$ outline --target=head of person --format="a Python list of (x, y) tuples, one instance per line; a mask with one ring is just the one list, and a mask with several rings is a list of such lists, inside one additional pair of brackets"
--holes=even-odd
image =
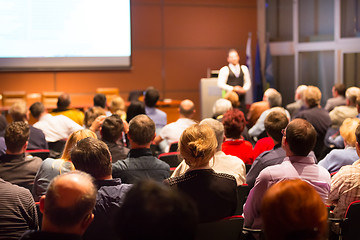
[(57, 104), (57, 108), (60, 109), (67, 109), (70, 105), (71, 102), (70, 95), (66, 93), (62, 93), (58, 98)]
[(306, 91), (307, 87), (306, 85), (301, 85), (299, 86), (298, 86), (295, 92), (295, 101), (300, 100), (304, 99), (303, 98), (303, 93), (305, 89)]
[(30, 133), (30, 128), (28, 123), (21, 121), (16, 121), (18, 122), (14, 122), (10, 123), (6, 128), (5, 133), (4, 139), (5, 137), (5, 143), (7, 148), (7, 152), (15, 154), (16, 153), (21, 153), (25, 152), (27, 146)]
[(238, 53), (237, 50), (233, 49), (231, 49), (228, 51), (228, 55), (227, 59), (228, 63), (233, 64), (231, 65), (235, 65), (239, 64), (240, 58)]
[(358, 113), (360, 113), (360, 93), (357, 97), (356, 101), (356, 105)]
[(221, 147), (224, 139), (224, 127), (222, 123), (216, 120), (209, 118), (204, 118), (200, 123), (200, 125), (206, 125), (212, 128), (215, 134), (218, 146), (217, 149), (217, 151), (221, 151)]
[(179, 108), (179, 111), (180, 115), (186, 118), (191, 118), (195, 112), (195, 107), (194, 103), (190, 100), (188, 99), (184, 99), (186, 100), (181, 101)]
[(92, 221), (94, 217), (92, 212), (95, 205), (97, 191), (95, 185), (94, 187), (93, 178), (89, 175), (79, 171), (74, 171), (72, 172), (66, 173), (59, 175), (52, 180), (47, 190), (46, 195), (41, 197), (40, 202), (40, 210), (43, 214), (42, 231), (83, 235), (89, 225)]
[(71, 158), (70, 154), (72, 149), (76, 144), (79, 141), (85, 138), (89, 138), (88, 137), (97, 139), (97, 135), (92, 131), (88, 129), (82, 129), (74, 132), (70, 135), (66, 142), (61, 159), (66, 160), (70, 160)]
[(280, 107), (282, 103), (282, 98), (281, 94), (275, 89), (273, 88), (269, 88), (264, 92), (263, 101), (267, 101), (269, 104), (270, 108), (275, 107)]
[(152, 239), (165, 240), (172, 239), (176, 240), (189, 239), (194, 239), (196, 231), (197, 221), (197, 209), (191, 199), (174, 190), (152, 180), (142, 180), (135, 184), (126, 195), (125, 199), (116, 217), (116, 229), (121, 240), (135, 240)]
[[(123, 115), (125, 112), (125, 102), (122, 97), (118, 96), (113, 98), (112, 99), (110, 103), (110, 108), (113, 114), (115, 114), (119, 111), (121, 111)], [(118, 115), (120, 115), (119, 113)]]
[(10, 115), (13, 121), (24, 121), (28, 120), (28, 109), (27, 109), (25, 101), (17, 101), (19, 102), (15, 102), (10, 108), (8, 112)]
[(309, 184), (299, 179), (295, 179), (293, 180), (285, 180), (277, 183), (269, 188), (262, 199), (261, 212), (264, 232), (266, 239), (289, 240), (322, 240), (327, 239), (327, 226), (328, 212), (320, 196), (314, 188)]
[(239, 96), (236, 92), (232, 91), (230, 91), (225, 94), (224, 99), (225, 99), (231, 102), (232, 108), (238, 108), (241, 104), (239, 100)]
[(282, 137), (283, 137), (282, 133), (282, 129), (285, 129), (289, 122), (289, 121), (286, 115), (282, 111), (278, 111), (277, 110), (270, 112), (265, 119), (264, 123), (266, 132), (274, 141), (274, 142), (281, 143)]
[(345, 97), (345, 93), (346, 89), (345, 85), (341, 83), (338, 83), (334, 85), (332, 89), (332, 93), (333, 97), (341, 96)]
[(98, 180), (107, 179), (111, 178), (112, 172), (112, 162), (111, 155), (108, 148), (106, 144), (100, 140), (93, 138), (89, 137), (81, 140), (75, 145), (71, 151), (71, 160), (77, 170), (83, 171), (89, 174), (93, 177)]
[(356, 129), (355, 133), (356, 139), (356, 150), (359, 157), (360, 155), (360, 124)]
[(116, 142), (122, 135), (122, 133), (124, 129), (124, 125), (122, 120), (119, 115), (113, 115), (106, 118), (105, 119), (102, 124), (101, 129), (101, 135), (103, 140), (110, 142)]
[(315, 86), (308, 86), (306, 90), (305, 90), (303, 95), (305, 104), (310, 108), (316, 107), (320, 105), (321, 99), (321, 92), (319, 88)]
[(345, 95), (348, 107), (349, 106), (355, 106), (356, 104), (356, 100), (357, 98), (360, 94), (360, 88), (356, 87), (351, 87), (347, 89)]
[(129, 123), (129, 129), (128, 136), (131, 144), (131, 141), (139, 146), (145, 146), (149, 145), (149, 147), (151, 143), (155, 137), (155, 124), (152, 119), (150, 119), (147, 115), (143, 114), (134, 117)]
[(104, 108), (98, 107), (91, 107), (85, 112), (84, 117), (84, 124), (86, 128), (90, 128), (92, 124), (95, 120), (98, 117), (102, 115), (106, 115)]
[(181, 155), (184, 159), (187, 165), (191, 168), (199, 168), (208, 166), (210, 160), (214, 155), (217, 149), (217, 140), (213, 129), (205, 124), (201, 125), (199, 124), (195, 124), (185, 129), (180, 138), (179, 143), (179, 150)]
[(45, 108), (43, 104), (40, 102), (36, 102), (32, 104), (29, 109), (32, 115), (35, 119), (39, 119), (41, 115), (45, 112)]
[(230, 101), (226, 99), (220, 98), (214, 103), (213, 108), (213, 112), (214, 116), (218, 116), (222, 115), (229, 110), (232, 109), (232, 105)]
[(129, 122), (136, 116), (141, 114), (145, 114), (145, 107), (143, 102), (137, 101), (132, 101), (128, 108), (127, 107), (126, 116), (126, 121)]
[(346, 146), (355, 147), (356, 143), (356, 138), (355, 134), (356, 130), (360, 123), (360, 119), (356, 118), (349, 118), (345, 119), (340, 127), (340, 134), (344, 140)]
[(244, 129), (246, 124), (246, 120), (244, 116), (243, 112), (238, 109), (231, 109), (224, 114), (222, 122), (224, 126), (224, 129), (226, 138), (238, 139), (241, 138), (241, 135)]
[(106, 106), (107, 99), (105, 95), (103, 94), (96, 94), (93, 99), (94, 107), (98, 107), (105, 108)]
[(284, 130), (282, 142), (282, 145), (286, 152), (287, 156), (293, 155), (300, 156), (307, 156), (313, 149), (315, 145), (317, 138), (317, 133), (315, 129), (312, 124), (307, 121), (303, 119), (293, 119)]
[(159, 91), (153, 87), (150, 87), (146, 89), (144, 99), (145, 104), (147, 107), (151, 107), (151, 108), (156, 106), (156, 104), (160, 97)]

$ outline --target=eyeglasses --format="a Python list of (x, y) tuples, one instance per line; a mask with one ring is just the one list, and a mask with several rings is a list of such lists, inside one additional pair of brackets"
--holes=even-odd
[(286, 129), (282, 129), (281, 132), (284, 137), (286, 137)]

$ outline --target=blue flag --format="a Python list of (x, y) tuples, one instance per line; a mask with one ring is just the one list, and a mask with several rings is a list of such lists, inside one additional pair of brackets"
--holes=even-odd
[(265, 72), (265, 78), (266, 82), (270, 88), (275, 88), (275, 83), (273, 74), (272, 59), (271, 55), (270, 50), (269, 42), (267, 42), (266, 55)]
[(262, 75), (261, 68), (261, 62), (259, 45), (259, 41), (257, 40), (256, 50), (255, 63), (255, 68), (253, 90), (253, 98), (254, 102), (261, 101), (263, 97)]

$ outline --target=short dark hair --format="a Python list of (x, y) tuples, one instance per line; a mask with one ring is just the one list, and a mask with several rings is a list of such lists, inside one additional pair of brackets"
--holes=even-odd
[(338, 94), (345, 97), (346, 88), (345, 85), (341, 83), (338, 83), (334, 85), (334, 89), (336, 90)]
[(355, 133), (356, 137), (356, 140), (359, 145), (360, 143), (360, 124), (356, 129)]
[(126, 116), (126, 121), (129, 122), (136, 116), (141, 114), (145, 114), (146, 113), (145, 110), (144, 103), (139, 101), (132, 101), (128, 108), (127, 107)]
[(145, 93), (144, 100), (146, 106), (151, 107), (155, 107), (157, 102), (159, 99), (160, 95), (158, 90), (152, 87), (149, 87), (146, 91)]
[(154, 239), (163, 240), (172, 239), (176, 240), (189, 239), (194, 239), (197, 225), (197, 210), (193, 201), (186, 196), (170, 188), (152, 180), (141, 180), (133, 186), (127, 194), (123, 203), (116, 217), (116, 229), (121, 240), (131, 240)]
[(116, 142), (122, 135), (122, 134), (124, 127), (123, 122), (119, 115), (115, 115), (117, 114), (110, 116), (105, 119), (102, 124), (101, 131), (102, 139), (106, 141), (112, 142)]
[(40, 102), (37, 102), (33, 103), (30, 107), (30, 111), (34, 118), (39, 118), (41, 114), (45, 111), (45, 109), (44, 105)]
[[(46, 193), (45, 208), (45, 212), (46, 216), (52, 224), (62, 227), (71, 227), (77, 224), (94, 208), (96, 200), (96, 194), (97, 192), (95, 186), (94, 186), (92, 177), (88, 174), (78, 171), (73, 171), (59, 175), (53, 179), (50, 183)], [(80, 198), (71, 206), (67, 207), (63, 207), (59, 205), (60, 199), (58, 198), (62, 197), (58, 193), (57, 181), (62, 178), (72, 174), (76, 174), (82, 176), (84, 180), (88, 181), (90, 185), (90, 192), (86, 193)]]
[(105, 95), (103, 94), (96, 94), (93, 99), (94, 106), (101, 107), (101, 108), (105, 108), (106, 106), (106, 102), (107, 100)]
[(101, 178), (106, 177), (112, 174), (112, 166), (111, 155), (108, 148), (106, 144), (100, 140), (93, 138), (88, 137), (79, 141), (73, 148), (71, 151), (71, 160), (77, 170), (80, 170), (90, 174), (90, 175), (96, 179), (100, 179)]
[(19, 152), (28, 140), (29, 138), (30, 132), (30, 128), (28, 123), (21, 121), (16, 121), (18, 122), (13, 122), (8, 125), (5, 131), (5, 143), (8, 150), (12, 152)]
[(70, 106), (71, 101), (70, 96), (69, 94), (65, 93), (62, 94), (58, 97), (57, 106), (59, 109), (65, 109)]
[(264, 123), (266, 132), (268, 133), (270, 137), (276, 141), (281, 143), (282, 137), (282, 129), (286, 128), (287, 124), (288, 126), (289, 121), (287, 117), (283, 112), (274, 110), (276, 111), (274, 111), (270, 112), (265, 119)]
[(132, 141), (134, 141), (136, 144), (143, 145), (150, 143), (153, 139), (155, 135), (155, 123), (146, 115), (142, 114), (134, 117), (129, 123), (129, 131), (128, 133)]
[(223, 115), (223, 120), (222, 120), (224, 127), (224, 132), (226, 137), (236, 139), (240, 138), (246, 124), (246, 121), (243, 112), (238, 109), (232, 109), (228, 111)]
[(317, 137), (317, 133), (315, 129), (312, 124), (307, 121), (303, 119), (293, 119), (289, 124), (286, 129), (286, 141), (288, 142), (290, 150), (296, 155), (301, 156), (307, 156), (311, 150), (313, 150), (314, 147), (316, 143)]

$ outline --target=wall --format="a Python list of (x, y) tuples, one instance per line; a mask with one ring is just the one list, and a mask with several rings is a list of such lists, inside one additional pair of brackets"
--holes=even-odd
[(132, 69), (127, 71), (97, 71), (75, 72), (22, 72), (0, 73), (0, 92), (22, 90), (28, 93), (40, 93), (44, 91), (64, 91), (70, 93), (74, 104), (80, 104), (91, 101), (97, 87), (118, 87), (122, 97), (126, 98), (131, 90), (141, 90), (151, 85), (160, 90), (163, 98), (181, 99), (188, 98), (195, 102), (199, 113), (200, 112), (199, 87), (200, 78), (206, 77), (208, 68), (217, 69), (226, 64), (226, 56), (228, 48), (238, 48), (241, 59), (241, 63), (245, 64), (245, 48), (248, 32), (253, 32), (252, 47), (252, 56), (255, 57), (255, 49), (257, 25), (256, 20), (256, 1), (238, 0), (132, 0)]

